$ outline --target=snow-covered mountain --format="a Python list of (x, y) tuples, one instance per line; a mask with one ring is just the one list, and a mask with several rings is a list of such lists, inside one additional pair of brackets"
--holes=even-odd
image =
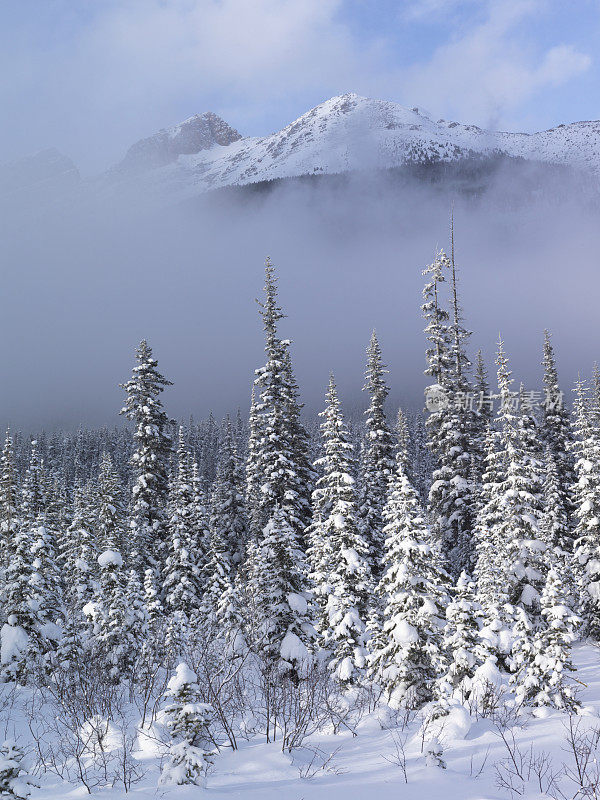
[[(331, 174), (392, 168), (407, 164), (457, 161), (469, 157), (502, 154), (532, 161), (569, 166), (593, 176), (600, 175), (600, 121), (578, 122), (531, 134), (488, 131), (473, 125), (433, 118), (418, 107), (409, 109), (395, 103), (367, 98), (351, 93), (332, 98), (312, 109), (278, 132), (262, 137), (244, 137), (213, 112), (198, 114), (171, 128), (163, 130), (132, 145), (120, 163), (98, 178), (83, 182), (78, 191), (97, 196), (121, 192), (147, 196), (159, 195), (163, 201), (175, 201), (202, 194), (212, 189), (315, 174)], [(77, 185), (79, 178), (75, 165), (56, 151), (45, 151), (28, 159), (0, 168), (0, 187), (33, 186), (58, 179)]]
[[(470, 156), (500, 153), (529, 160), (568, 165), (589, 172), (600, 173), (600, 121), (578, 122), (531, 134), (487, 131), (476, 126), (441, 119), (435, 120), (418, 108), (408, 109), (395, 103), (371, 99), (352, 94), (346, 94), (331, 99), (312, 109), (277, 133), (262, 137), (241, 137), (216, 116), (210, 114), (213, 124), (226, 132), (223, 138), (195, 151), (182, 149), (165, 164), (157, 164), (153, 157), (147, 160), (143, 181), (177, 194), (192, 195), (214, 188), (310, 174), (330, 174), (360, 170), (384, 169), (410, 163), (456, 160)], [(149, 149), (148, 143), (162, 143), (173, 141), (182, 125), (132, 146), (123, 164), (134, 155)]]

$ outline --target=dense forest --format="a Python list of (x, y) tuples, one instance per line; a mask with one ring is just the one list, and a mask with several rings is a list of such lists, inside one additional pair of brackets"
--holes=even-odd
[[(6, 684), (26, 691), (37, 775), (50, 772), (91, 789), (117, 781), (127, 792), (140, 776), (132, 752), (131, 726), (162, 743), (160, 784), (202, 784), (218, 753), (256, 735), (294, 752), (311, 733), (354, 731), (361, 715), (382, 706), (407, 721), (420, 714), (427, 762), (443, 767), (443, 748), (435, 727), (460, 709), (497, 720), (510, 709), (553, 707), (573, 716), (582, 708), (571, 650), (576, 639), (600, 640), (600, 374), (576, 384), (573, 403), (561, 391), (550, 333), (543, 335), (544, 386), (535, 392), (514, 384), (504, 343), (498, 341), (496, 383), (491, 387), (481, 353), (471, 356), (454, 260), (441, 251), (424, 273), (423, 307), (428, 386), (423, 414), (388, 408), (385, 360), (375, 332), (368, 345), (364, 389), (369, 401), (363, 421), (346, 419), (332, 374), (319, 421), (304, 418), (289, 340), (281, 338), (276, 272), (269, 261), (260, 312), (265, 336), (265, 364), (256, 370), (249, 414), (175, 424), (161, 401), (171, 382), (161, 374), (148, 341), (139, 343), (131, 378), (123, 384), (125, 426), (26, 437), (7, 431), (0, 467), (0, 548), (1, 678)], [(30, 780), (22, 766), (23, 750), (13, 742), (4, 745), (0, 788), (25, 798)], [(108, 731), (121, 730), (120, 754), (98, 762)]]

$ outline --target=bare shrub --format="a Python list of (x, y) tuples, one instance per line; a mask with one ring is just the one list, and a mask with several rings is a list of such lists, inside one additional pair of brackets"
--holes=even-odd
[(393, 752), (389, 755), (384, 756), (385, 760), (394, 765), (399, 767), (402, 773), (405, 783), (408, 784), (406, 746), (408, 739), (408, 734), (401, 733), (397, 731), (390, 730), (390, 736), (393, 746)]
[(143, 777), (144, 768), (132, 757), (137, 737), (132, 725), (133, 720), (127, 713), (127, 692), (125, 686), (116, 686), (93, 661), (81, 659), (81, 663), (52, 668), (44, 685), (33, 688), (25, 705), (26, 716), (34, 745), (37, 774), (49, 772), (69, 782), (82, 784), (90, 794), (95, 787), (122, 785), (126, 792)]
[(496, 782), (497, 787), (503, 790), (508, 791), (511, 797), (519, 797), (534, 791), (558, 799), (564, 798), (560, 783), (564, 771), (562, 766), (557, 769), (553, 767), (553, 760), (549, 753), (543, 751), (535, 752), (532, 745), (526, 750), (522, 750), (517, 743), (514, 731), (497, 727), (498, 734), (504, 744), (507, 756), (495, 764)]
[(292, 762), (296, 765), (300, 778), (304, 780), (312, 780), (320, 774), (333, 774), (337, 775), (344, 774), (345, 770), (340, 767), (336, 764), (335, 759), (341, 749), (340, 746), (330, 753), (318, 747), (308, 747), (304, 745), (294, 750), (292, 754)]
[(586, 728), (583, 719), (570, 715), (568, 720), (565, 724), (566, 742), (562, 750), (568, 754), (568, 761), (563, 766), (566, 780), (575, 790), (574, 798), (588, 798), (596, 800), (600, 797), (600, 754), (599, 750), (600, 742), (600, 728)]

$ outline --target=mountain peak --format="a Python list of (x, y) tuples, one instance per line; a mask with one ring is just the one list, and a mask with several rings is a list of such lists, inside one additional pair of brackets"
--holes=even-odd
[(231, 127), (219, 116), (210, 111), (197, 114), (170, 128), (161, 130), (152, 136), (140, 140), (131, 146), (117, 168), (129, 172), (141, 172), (175, 162), (180, 155), (192, 155), (211, 148), (215, 145), (226, 146), (242, 138), (239, 132)]

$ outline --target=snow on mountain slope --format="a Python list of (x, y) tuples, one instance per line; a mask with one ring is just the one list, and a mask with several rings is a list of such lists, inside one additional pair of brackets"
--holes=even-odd
[(44, 200), (75, 196), (78, 203), (120, 195), (131, 205), (147, 199), (164, 204), (194, 197), (212, 189), (306, 175), (368, 171), (397, 167), (410, 163), (449, 162), (473, 156), (503, 154), (528, 160), (569, 166), (593, 176), (600, 175), (600, 121), (578, 122), (531, 134), (487, 131), (476, 126), (432, 118), (417, 108), (409, 109), (394, 103), (346, 94), (332, 98), (312, 109), (278, 132), (262, 137), (244, 137), (213, 112), (198, 114), (171, 128), (163, 130), (132, 145), (121, 162), (98, 178), (81, 181), (75, 165), (56, 151), (51, 150), (0, 168), (0, 196), (12, 200), (19, 193), (28, 203), (34, 193)]
[(477, 154), (502, 153), (527, 159), (571, 166), (588, 171), (600, 173), (600, 121), (574, 123), (533, 134), (486, 131), (476, 126), (441, 120), (435, 121), (418, 109), (408, 109), (395, 103), (364, 98), (353, 93), (332, 98), (314, 108), (280, 131), (265, 137), (239, 138), (227, 143), (215, 142), (206, 150), (181, 152), (171, 163), (145, 173), (143, 181), (177, 194), (192, 195), (212, 188), (245, 184), (279, 178), (312, 174), (325, 174), (396, 167), (409, 162), (450, 161)]

